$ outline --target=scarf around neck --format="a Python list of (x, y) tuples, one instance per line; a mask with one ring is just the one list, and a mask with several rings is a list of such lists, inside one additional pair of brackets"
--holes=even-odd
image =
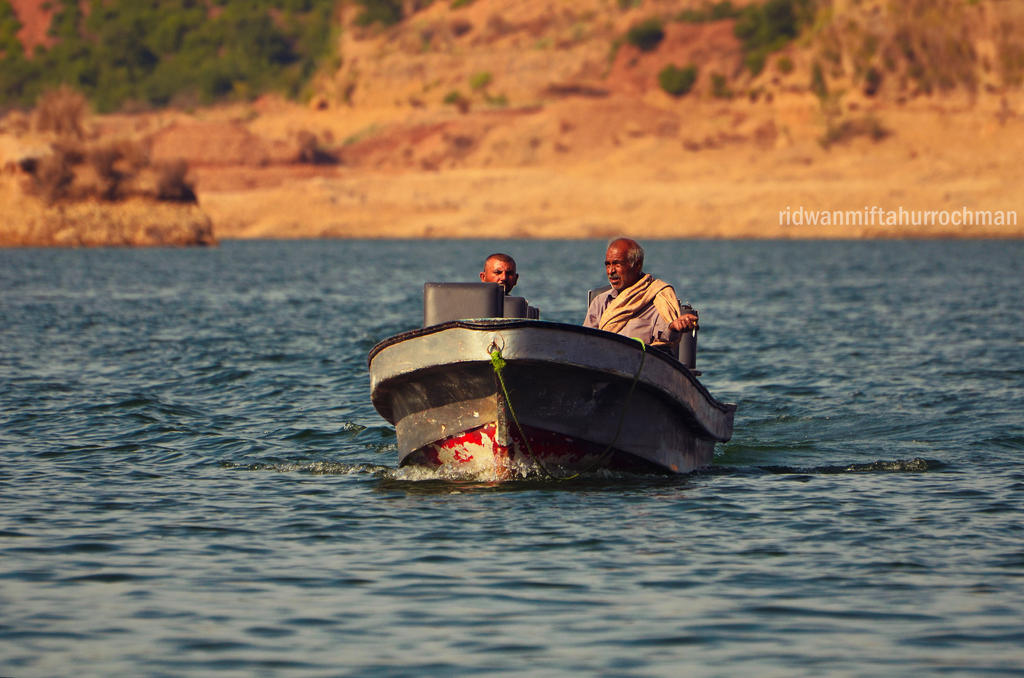
[(612, 332), (618, 332), (624, 328), (629, 321), (653, 303), (661, 316), (670, 323), (680, 316), (680, 310), (672, 287), (667, 283), (659, 279), (655, 279), (649, 274), (645, 274), (636, 283), (618, 293), (611, 301), (602, 314), (598, 325), (599, 329)]

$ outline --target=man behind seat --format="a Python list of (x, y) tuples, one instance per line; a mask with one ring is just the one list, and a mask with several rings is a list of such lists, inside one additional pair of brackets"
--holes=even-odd
[(501, 253), (495, 253), (488, 256), (484, 263), (484, 269), (480, 274), (480, 281), (485, 282), (493, 282), (498, 283), (503, 287), (505, 295), (509, 295), (518, 280), (515, 261), (511, 256)]
[(678, 300), (671, 286), (643, 272), (644, 250), (636, 241), (626, 238), (618, 238), (610, 243), (607, 249), (605, 263), (607, 276), (612, 289), (595, 297), (589, 306), (584, 325), (636, 338), (648, 344), (667, 348), (676, 346), (683, 331), (689, 330), (697, 325), (697, 315), (690, 313), (681, 316)]

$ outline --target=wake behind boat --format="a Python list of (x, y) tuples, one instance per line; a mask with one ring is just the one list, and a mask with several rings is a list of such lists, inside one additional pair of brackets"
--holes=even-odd
[[(439, 468), (457, 475), (504, 479), (537, 475), (564, 477), (600, 469), (634, 472), (686, 473), (710, 465), (715, 443), (730, 439), (735, 406), (717, 401), (698, 380), (694, 372), (667, 353), (620, 335), (585, 327), (503, 315), (538, 315), (521, 298), (501, 296), (499, 286), (485, 283), (428, 283), (425, 292), (425, 327), (396, 335), (377, 344), (369, 354), (372, 402), (379, 413), (396, 428), (400, 464)], [(491, 317), (459, 318), (470, 313)]]

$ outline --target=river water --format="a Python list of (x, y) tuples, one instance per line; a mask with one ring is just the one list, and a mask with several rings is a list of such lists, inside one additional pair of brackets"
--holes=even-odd
[(591, 475), (570, 481), (455, 482), (397, 469), (394, 431), (370, 406), (366, 354), (379, 339), (420, 324), (423, 281), (473, 280), (487, 252), (507, 250), (520, 262), (520, 292), (550, 321), (581, 322), (588, 288), (603, 284), (603, 242), (478, 241), (230, 242), (209, 250), (0, 250), (0, 676), (442, 676), (475, 675), (732, 676), (1023, 675), (1024, 663), (1024, 242), (648, 242), (647, 270), (676, 283), (679, 296), (701, 310), (699, 367), (712, 394), (738, 405), (733, 441), (719, 446), (712, 469), (685, 477)]

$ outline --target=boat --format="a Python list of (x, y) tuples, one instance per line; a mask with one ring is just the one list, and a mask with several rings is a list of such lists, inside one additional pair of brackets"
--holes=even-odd
[(426, 467), (457, 477), (508, 479), (531, 477), (568, 478), (595, 471), (638, 473), (688, 473), (711, 465), (715, 444), (731, 439), (735, 405), (718, 402), (698, 379), (698, 373), (667, 352), (620, 335), (586, 327), (543, 320), (522, 298), (507, 297), (487, 283), (426, 283), (424, 326), (385, 339), (371, 349), (368, 358), (373, 406), (395, 428), (400, 466)]

